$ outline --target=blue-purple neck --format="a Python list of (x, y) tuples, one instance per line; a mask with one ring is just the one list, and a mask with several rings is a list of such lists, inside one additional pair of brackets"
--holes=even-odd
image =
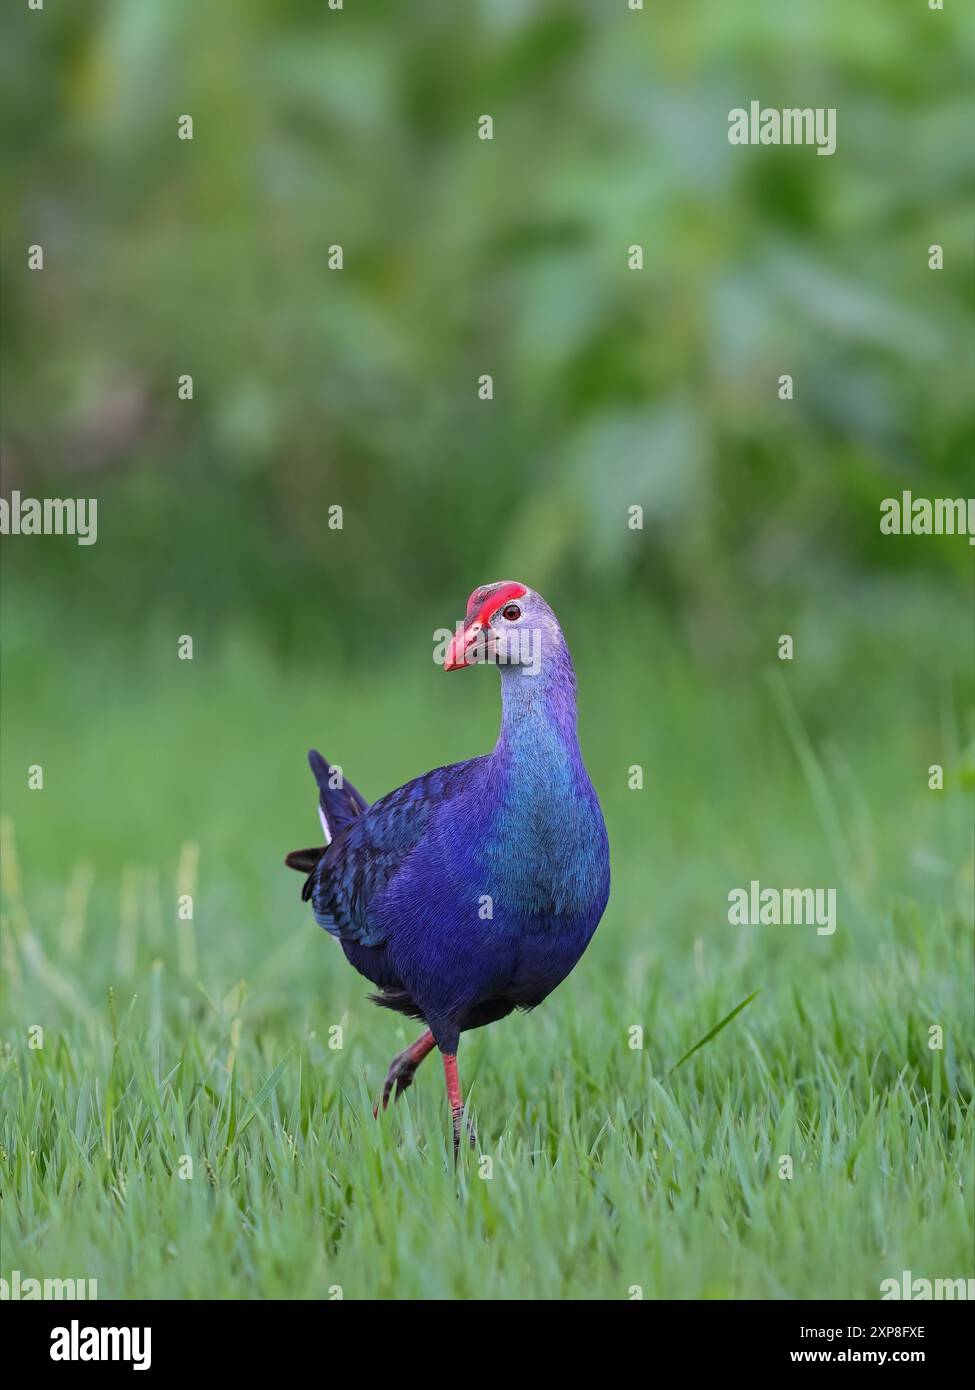
[(583, 763), (576, 732), (575, 680), (571, 660), (560, 636), (547, 643), (536, 675), (526, 668), (500, 666), (503, 710), (500, 735), (494, 753), (487, 761), (494, 780), (484, 804), (486, 817), (484, 880), (494, 885), (493, 901), (509, 904), (512, 916), (498, 915), (496, 930), (523, 933), (568, 928), (569, 923), (587, 922), (594, 903), (605, 902), (607, 875), (605, 837), (598, 803)]
[(568, 649), (563, 640), (556, 648), (545, 650), (537, 671), (533, 675), (530, 667), (518, 665), (501, 665), (502, 718), (499, 737), (495, 752), (499, 756), (533, 756), (545, 749), (551, 753), (561, 749), (570, 756), (578, 757), (575, 675)]

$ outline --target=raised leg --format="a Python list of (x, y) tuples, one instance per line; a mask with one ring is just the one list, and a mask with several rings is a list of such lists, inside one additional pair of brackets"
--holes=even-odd
[[(452, 1114), (454, 1155), (455, 1163), (459, 1153), (461, 1133), (463, 1127), (464, 1107), (459, 1078), (456, 1053), (443, 1053), (443, 1060), (447, 1092)], [(477, 1143), (476, 1133), (472, 1122), (468, 1120), (467, 1127), (468, 1139), (471, 1147), (476, 1149)]]
[(391, 1096), (396, 1100), (412, 1084), (416, 1069), (422, 1061), (435, 1046), (435, 1041), (432, 1033), (427, 1031), (411, 1045), (392, 1059), (385, 1081), (381, 1099), (374, 1108), (374, 1117), (378, 1116), (380, 1105), (384, 1111), (387, 1107)]

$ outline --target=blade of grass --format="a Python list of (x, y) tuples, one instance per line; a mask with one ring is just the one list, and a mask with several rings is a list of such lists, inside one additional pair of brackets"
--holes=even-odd
[(273, 1070), (254, 1097), (249, 1103), (234, 1136), (234, 1140), (239, 1139), (263, 1103), (275, 1089), (294, 1050), (292, 1046)]
[(710, 1041), (756, 998), (761, 991), (758, 989), (744, 999), (689, 1050), (681, 1058), (671, 1069), (669, 1074), (673, 1074), (678, 1068), (703, 1046)]

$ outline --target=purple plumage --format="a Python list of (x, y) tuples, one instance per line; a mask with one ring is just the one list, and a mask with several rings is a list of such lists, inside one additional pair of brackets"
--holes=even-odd
[(381, 1104), (410, 1086), (416, 1068), (435, 1044), (443, 1054), (457, 1150), (464, 1112), (455, 1060), (460, 1033), (538, 1004), (567, 976), (582, 955), (604, 911), (609, 893), (608, 841), (598, 801), (581, 758), (576, 729), (575, 677), (568, 649), (554, 613), (540, 596), (519, 583), (503, 582), (478, 588), (470, 597), (466, 623), (451, 642), (444, 664), (448, 670), (488, 661), (500, 666), (503, 720), (496, 748), (486, 755), (434, 770), (370, 804), (315, 751), (308, 756), (320, 790), (320, 813), (330, 844), (288, 855), (288, 864), (309, 874), (303, 890), (320, 925), (339, 940), (351, 964), (377, 987), (375, 1002), (426, 1022), (429, 1031), (392, 1061)]

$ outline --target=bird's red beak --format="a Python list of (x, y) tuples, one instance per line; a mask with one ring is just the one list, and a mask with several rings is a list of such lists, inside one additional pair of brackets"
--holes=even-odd
[(475, 620), (465, 625), (463, 629), (456, 631), (447, 650), (444, 662), (444, 670), (449, 671), (458, 669), (477, 663), (468, 659), (468, 653), (477, 641), (478, 634), (483, 630), (482, 622)]
[(448, 671), (476, 664), (476, 653), (483, 648), (485, 640), (481, 635), (489, 626), (492, 615), (507, 602), (524, 596), (528, 592), (523, 585), (513, 582), (503, 582), (482, 587), (474, 591), (468, 601), (465, 625), (462, 630), (456, 631), (447, 650), (444, 661), (444, 669)]

